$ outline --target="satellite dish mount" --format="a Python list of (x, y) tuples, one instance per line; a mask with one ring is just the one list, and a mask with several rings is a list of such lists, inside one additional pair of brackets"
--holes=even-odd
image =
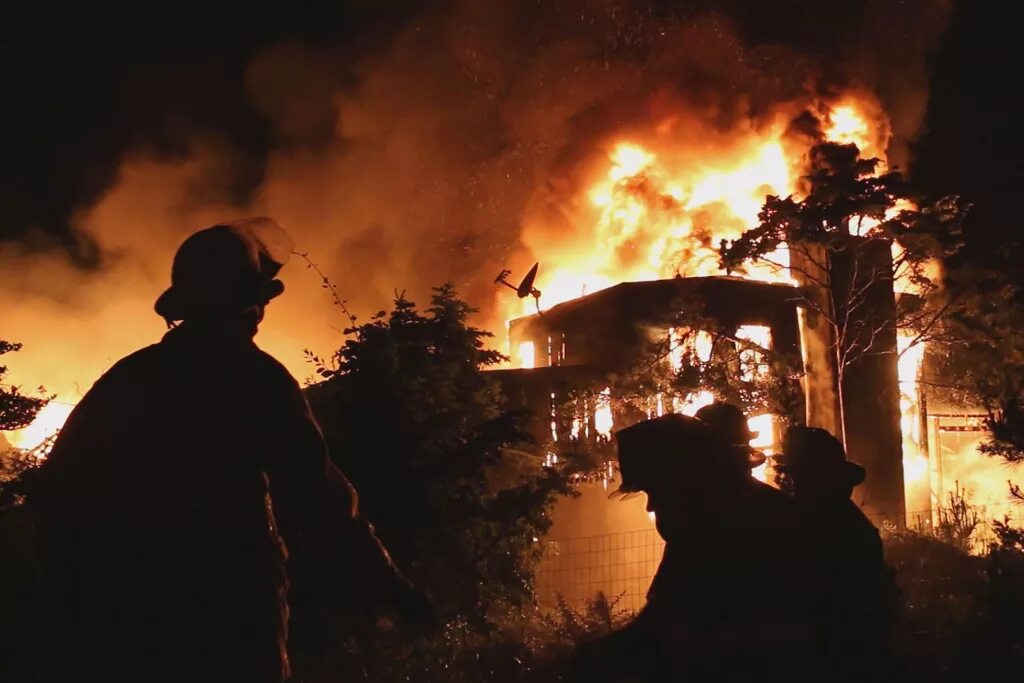
[(541, 293), (534, 285), (538, 270), (539, 263), (535, 263), (518, 285), (514, 285), (508, 281), (507, 277), (511, 274), (511, 270), (503, 269), (495, 279), (495, 283), (501, 284), (516, 291), (517, 297), (521, 299), (531, 295), (534, 299), (538, 314), (542, 314), (539, 305), (539, 300)]

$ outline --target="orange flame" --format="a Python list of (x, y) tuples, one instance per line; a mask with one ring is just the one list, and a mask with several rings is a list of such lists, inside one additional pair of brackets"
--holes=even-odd
[[(768, 126), (744, 127), (725, 134), (697, 120), (687, 126), (660, 126), (643, 140), (641, 134), (609, 143), (604, 161), (589, 171), (576, 197), (558, 210), (560, 226), (552, 228), (548, 220), (527, 220), (522, 240), (542, 266), (537, 286), (543, 293), (541, 303), (545, 308), (626, 281), (648, 280), (674, 276), (702, 276), (723, 274), (719, 267), (719, 242), (735, 238), (756, 225), (766, 195), (797, 195), (810, 141), (796, 142), (786, 134), (790, 112), (780, 112)], [(857, 144), (866, 154), (883, 160), (890, 135), (887, 120), (876, 100), (865, 93), (850, 93), (833, 103), (814, 103), (827, 140)], [(791, 283), (785, 248), (743, 274), (746, 278)], [(531, 301), (518, 302), (505, 297), (500, 300), (506, 318), (533, 314)]]
[(31, 424), (23, 429), (12, 431), (5, 434), (7, 440), (11, 446), (18, 449), (30, 451), (38, 448), (59, 431), (74, 408), (74, 404), (66, 401), (53, 400), (40, 410)]
[[(548, 265), (538, 282), (544, 308), (624, 281), (719, 274), (718, 249), (720, 240), (733, 239), (756, 224), (766, 194), (797, 195), (807, 146), (795, 145), (784, 137), (785, 125), (776, 124), (758, 130), (740, 129), (724, 139), (697, 127), (686, 140), (666, 140), (663, 135), (646, 140), (622, 140), (610, 144), (605, 165), (594, 172), (568, 210), (569, 236), (529, 223), (523, 237), (534, 259)], [(862, 92), (852, 92), (829, 104), (818, 104), (816, 111), (828, 141), (857, 145), (863, 158), (879, 158), (878, 173), (887, 170), (886, 152), (891, 136), (888, 121), (876, 99)], [(929, 495), (929, 457), (924, 446), (918, 378), (926, 347), (901, 333), (898, 340), (904, 468), (908, 499)], [(783, 250), (772, 258), (776, 267), (752, 269), (743, 276), (762, 280), (789, 282), (787, 253)], [(773, 415), (761, 415), (750, 418), (751, 429), (761, 434), (757, 446), (770, 454), (773, 444)], [(672, 410), (691, 415), (714, 399), (707, 391), (673, 402)], [(738, 335), (766, 348), (771, 342), (767, 329), (745, 328)], [(879, 224), (873, 217), (851, 219), (850, 233), (864, 235)], [(679, 344), (679, 331), (669, 330), (670, 360), (677, 365), (684, 351)], [(529, 305), (520, 307), (506, 298), (508, 317), (533, 314)], [(533, 367), (533, 355), (520, 347), (520, 367)], [(896, 291), (910, 292), (912, 283), (897, 273)], [(712, 144), (695, 144), (692, 140), (706, 134)], [(891, 207), (885, 218), (909, 206)], [(660, 396), (657, 413), (666, 410)], [(759, 372), (755, 362), (747, 372)], [(763, 465), (757, 476), (766, 477)]]

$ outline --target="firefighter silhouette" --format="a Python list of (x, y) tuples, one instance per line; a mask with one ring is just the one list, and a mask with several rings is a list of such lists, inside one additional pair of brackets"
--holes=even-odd
[(699, 409), (694, 416), (703, 422), (711, 429), (712, 433), (726, 444), (726, 452), (751, 470), (765, 463), (766, 457), (764, 453), (750, 446), (750, 441), (758, 437), (758, 433), (749, 429), (747, 418), (739, 408), (729, 403), (716, 401)]
[[(276, 276), (293, 248), (287, 235), (273, 220), (258, 218), (213, 226), (187, 237), (174, 258), (170, 288), (156, 301), (156, 312), (172, 327), (160, 341), (120, 360), (96, 382), (73, 411), (35, 482), (29, 498), (44, 550), (44, 581), (56, 619), (47, 638), (52, 642), (50, 679), (72, 681), (279, 681), (288, 676), (289, 578), (300, 595), (315, 593), (326, 573), (366, 594), (401, 603), (423, 615), (426, 606), (396, 568), (358, 509), (355, 493), (345, 476), (329, 461), (323, 439), (298, 384), (281, 364), (257, 347), (253, 339), (268, 303), (285, 290)], [(333, 558), (334, 566), (323, 567), (321, 558)]]
[(826, 651), (828, 671), (834, 680), (883, 681), (889, 676), (889, 636), (896, 598), (893, 580), (885, 562), (883, 547), (879, 533), (851, 498), (853, 488), (864, 481), (866, 473), (863, 467), (847, 460), (841, 443), (825, 429), (793, 425), (784, 434), (782, 453), (776, 457), (776, 467), (793, 492), (803, 525), (815, 544), (815, 566), (821, 579), (822, 593), (819, 608), (820, 633)]
[(650, 587), (645, 607), (630, 625), (600, 640), (584, 644), (577, 650), (573, 670), (578, 680), (632, 681), (737, 681), (777, 675), (797, 680), (812, 667), (814, 643), (802, 543), (793, 502), (788, 496), (764, 497), (751, 486), (748, 466), (738, 467), (724, 440), (699, 419), (673, 414), (647, 420), (616, 433), (622, 482), (617, 494), (647, 493), (649, 510), (654, 512), (657, 529), (666, 542), (663, 558)]

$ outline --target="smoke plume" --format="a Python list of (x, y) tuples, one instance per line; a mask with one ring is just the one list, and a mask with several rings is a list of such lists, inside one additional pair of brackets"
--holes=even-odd
[[(782, 107), (796, 107), (812, 93), (857, 86), (876, 95), (891, 121), (890, 160), (905, 165), (907, 144), (921, 133), (927, 99), (926, 57), (943, 30), (949, 2), (870, 2), (841, 25), (826, 27), (833, 39), (823, 44), (817, 30), (798, 24), (816, 6), (806, 2), (777, 2), (780, 25), (792, 13), (795, 27), (782, 31), (741, 9), (742, 3), (713, 3), (724, 10), (668, 10), (660, 1), (572, 0), (542, 3), (465, 1), (415, 14), (382, 45), (362, 47), (289, 43), (270, 46), (250, 62), (244, 81), (250, 105), (272, 122), (275, 143), (254, 173), (248, 155), (209, 130), (190, 131), (173, 157), (141, 144), (123, 155), (115, 182), (71, 219), (76, 248), (36, 243), (0, 244), (0, 334), (26, 346), (10, 363), (16, 382), (42, 384), (71, 400), (117, 358), (159, 337), (163, 324), (151, 307), (168, 282), (173, 250), (190, 231), (246, 215), (270, 215), (289, 230), (299, 249), (319, 264), (360, 317), (386, 307), (397, 289), (422, 302), (430, 287), (449, 280), (480, 309), (482, 323), (497, 331), (494, 276), (506, 266), (518, 273), (534, 259), (545, 260), (523, 230), (580, 231), (567, 220), (582, 177), (616, 134), (644, 135), (671, 119), (682, 136), (693, 130), (708, 138), (756, 128)], [(303, 378), (302, 348), (328, 353), (340, 343), (345, 320), (313, 274), (296, 259), (281, 272), (288, 291), (271, 305), (258, 341)]]

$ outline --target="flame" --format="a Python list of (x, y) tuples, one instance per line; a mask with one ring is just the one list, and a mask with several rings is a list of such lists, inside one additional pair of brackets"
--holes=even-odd
[(571, 426), (571, 436), (574, 440), (580, 438), (581, 431), (585, 433), (585, 425), (583, 424), (581, 419), (578, 416), (573, 418)]
[[(612, 141), (607, 147), (604, 161), (591, 168), (565, 215), (568, 225), (562, 232), (552, 229), (546, 221), (527, 222), (522, 239), (532, 253), (530, 258), (544, 262), (536, 285), (543, 293), (540, 302), (544, 309), (625, 281), (649, 280), (675, 276), (724, 275), (719, 266), (720, 241), (734, 239), (757, 224), (766, 195), (796, 195), (811, 142), (797, 144), (785, 134), (793, 112), (778, 112), (770, 123), (756, 129), (751, 125), (725, 134), (697, 120), (688, 128), (681, 126), (660, 127), (647, 134)], [(818, 112), (824, 136), (831, 141), (857, 144), (866, 154), (883, 160), (890, 136), (888, 122), (878, 102), (869, 94), (851, 91), (832, 103), (818, 102), (809, 107)], [(758, 280), (793, 283), (788, 271), (788, 252), (784, 247), (760, 264), (750, 267), (742, 276)], [(533, 301), (502, 299), (500, 304), (507, 318), (534, 314)]]
[(524, 368), (535, 368), (535, 344), (531, 341), (524, 341), (519, 344), (516, 353), (519, 367)]
[[(1008, 516), (1014, 517), (1019, 525), (1019, 507), (1016, 511), (1008, 493), (1010, 483), (1024, 487), (1024, 472), (1008, 466), (1000, 460), (980, 454), (977, 449), (986, 437), (981, 415), (942, 419), (945, 429), (934, 429), (931, 433), (934, 440), (933, 451), (937, 456), (932, 473), (933, 504), (945, 504), (948, 500), (948, 495), (958, 488), (963, 491), (971, 504), (985, 507), (986, 517), (998, 519)], [(938, 428), (939, 418), (931, 418), (933, 425)]]
[(753, 416), (748, 419), (748, 428), (752, 431), (757, 433), (756, 437), (750, 441), (750, 445), (755, 448), (763, 450), (771, 448), (775, 443), (773, 430), (774, 426), (774, 416), (767, 414)]
[(694, 338), (694, 351), (698, 359), (703, 362), (709, 361), (713, 351), (713, 340), (711, 334), (706, 331), (696, 331)]
[[(755, 225), (766, 194), (797, 194), (805, 150), (784, 140), (788, 119), (779, 114), (773, 122), (758, 129), (746, 128), (724, 135), (699, 124), (676, 139), (666, 139), (662, 131), (650, 139), (618, 140), (609, 145), (604, 167), (591, 174), (571, 222), (581, 228), (576, 239), (559, 239), (542, 228), (528, 225), (523, 236), (527, 246), (555, 267), (542, 269), (537, 285), (545, 308), (625, 281), (656, 279), (675, 275), (694, 276), (721, 274), (718, 264), (719, 241), (734, 238)], [(862, 94), (848, 94), (837, 102), (818, 106), (826, 139), (857, 144), (867, 156), (883, 157), (890, 129), (875, 98)], [(29, 427), (7, 435), (16, 448), (34, 449), (61, 428), (74, 404), (62, 401), (49, 404)], [(772, 257), (775, 265), (752, 268), (743, 276), (770, 281), (789, 282), (787, 253), (783, 249)], [(709, 392), (700, 392), (683, 401), (673, 400), (672, 410), (690, 415), (715, 399)], [(595, 429), (602, 434), (610, 433), (612, 421), (607, 388), (595, 413)], [(515, 348), (514, 361), (520, 368), (536, 367), (536, 346), (528, 340)], [(914, 439), (910, 425), (916, 420), (907, 413), (904, 417), (906, 440), (917, 448), (905, 465), (916, 481), (920, 439)], [(693, 349), (704, 361), (710, 356), (711, 338), (704, 332), (692, 336)], [(765, 328), (740, 330), (739, 336), (766, 347), (771, 343)], [(771, 415), (751, 417), (751, 428), (771, 436)], [(533, 314), (532, 301), (504, 306), (508, 316)], [(921, 363), (918, 355), (903, 355), (900, 378), (904, 387), (904, 367)], [(906, 411), (918, 399), (915, 387), (906, 402)], [(574, 420), (573, 434), (582, 427)], [(659, 402), (659, 415), (667, 408)], [(860, 229), (873, 227), (865, 222)]]
[(736, 335), (738, 339), (748, 341), (761, 347), (767, 349), (771, 347), (771, 328), (767, 326), (757, 325), (743, 325), (738, 328)]
[(55, 400), (50, 402), (41, 409), (31, 424), (23, 429), (12, 431), (4, 434), (12, 447), (24, 450), (33, 450), (40, 447), (60, 430), (74, 408), (74, 404), (67, 401)]
[(830, 113), (828, 119), (828, 127), (824, 133), (829, 140), (846, 144), (855, 144), (859, 147), (866, 147), (869, 133), (868, 123), (859, 114), (854, 107), (844, 104), (833, 109)]
[[(762, 451), (767, 455), (774, 453), (775, 439), (775, 417), (770, 414), (761, 414), (748, 418), (748, 428), (758, 435), (749, 443), (752, 447)], [(741, 351), (741, 371), (744, 380), (749, 381), (768, 374), (769, 368), (763, 361), (763, 354), (753, 349)], [(766, 326), (748, 325), (740, 327), (737, 331), (737, 338), (750, 342), (765, 349), (770, 349), (772, 344), (771, 328)], [(768, 461), (753, 469), (751, 475), (763, 482), (768, 482)]]
[[(587, 228), (581, 238), (563, 246), (541, 239), (534, 250), (555, 266), (543, 271), (537, 285), (543, 293), (541, 303), (545, 308), (626, 281), (658, 279), (675, 275), (694, 276), (720, 274), (718, 251), (720, 239), (733, 239), (755, 224), (766, 194), (792, 194), (798, 174), (779, 141), (783, 131), (780, 126), (764, 140), (748, 140), (721, 160), (707, 159), (694, 168), (692, 157), (683, 165), (633, 141), (619, 141), (608, 150), (608, 166), (586, 191), (580, 219)], [(746, 275), (764, 280), (787, 281), (785, 252), (773, 256), (780, 265), (754, 268)], [(532, 303), (526, 302), (507, 310), (509, 317), (533, 314)]]
[(906, 332), (900, 332), (897, 337), (898, 367), (898, 375), (900, 395), (900, 421), (902, 437), (903, 467), (908, 511), (917, 512), (930, 506), (930, 491), (928, 455), (923, 446), (919, 379), (925, 351), (925, 343), (915, 343), (915, 336)]
[[(545, 262), (537, 283), (544, 308), (626, 281), (723, 274), (719, 267), (718, 249), (722, 240), (734, 239), (757, 224), (766, 195), (798, 195), (809, 143), (803, 146), (785, 138), (788, 119), (779, 118), (767, 126), (732, 131), (725, 137), (694, 122), (693, 130), (669, 127), (652, 137), (614, 140), (607, 148), (605, 160), (590, 172), (567, 211), (571, 234), (558, 234), (545, 224), (527, 225), (523, 237), (533, 259)], [(884, 170), (891, 128), (876, 98), (862, 92), (851, 92), (830, 103), (814, 105), (826, 140), (857, 144), (863, 156), (880, 158), (879, 170)], [(919, 402), (915, 383), (921, 355), (915, 350), (901, 362), (901, 384), (911, 392), (903, 404), (909, 471), (916, 477), (921, 441), (909, 426), (917, 420), (910, 412)], [(685, 330), (669, 329), (669, 364), (678, 368), (687, 350), (706, 361), (712, 349), (708, 333), (687, 334)], [(743, 277), (774, 282), (794, 283), (788, 272), (788, 253), (784, 247), (768, 258), (769, 265), (748, 268)], [(660, 416), (668, 409), (689, 415), (715, 400), (706, 390), (665, 405), (664, 397), (657, 396), (651, 410)], [(770, 455), (774, 442), (774, 417), (766, 414), (750, 417), (750, 428), (760, 434), (754, 446)], [(742, 326), (736, 337), (768, 349), (772, 345), (770, 327)], [(740, 353), (748, 380), (769, 371), (759, 353), (752, 349)], [(506, 298), (508, 317), (533, 314), (532, 302), (517, 303)], [(877, 220), (866, 218), (851, 223), (851, 232), (862, 234), (879, 224)], [(535, 360), (519, 348), (520, 367), (532, 367)], [(610, 413), (600, 415), (599, 433), (610, 427)], [(769, 467), (762, 465), (754, 474), (764, 481)]]
[(613, 425), (613, 418), (611, 408), (611, 392), (608, 386), (599, 395), (594, 415), (594, 423), (596, 432), (603, 436), (610, 436)]
[(672, 368), (678, 371), (682, 366), (684, 359), (688, 353), (703, 362), (707, 362), (710, 358), (713, 350), (713, 338), (706, 330), (688, 330), (673, 327), (668, 330), (669, 361)]
[(668, 333), (669, 355), (669, 361), (673, 370), (677, 370), (682, 367), (685, 351), (684, 340), (680, 331), (674, 327), (669, 329)]
[(653, 163), (655, 157), (639, 146), (628, 144), (620, 144), (611, 155), (612, 167), (608, 178), (616, 182), (639, 174)]
[(875, 158), (879, 160), (878, 172), (883, 172), (888, 168), (886, 151), (891, 138), (891, 130), (888, 119), (877, 99), (867, 93), (857, 92), (849, 92), (838, 101), (826, 107), (824, 133), (826, 140), (842, 144), (854, 144), (859, 148), (862, 159)]
[[(741, 372), (741, 378), (745, 381), (751, 381), (758, 377), (765, 377), (769, 370), (768, 365), (764, 363), (763, 354), (753, 349), (745, 349), (740, 352)], [(771, 348), (771, 330), (769, 326), (749, 325), (738, 327), (736, 335), (738, 339), (750, 342), (762, 348), (767, 349)]]
[(709, 391), (701, 391), (695, 393), (688, 397), (678, 408), (677, 412), (689, 416), (695, 415), (697, 411), (715, 401), (714, 395)]

